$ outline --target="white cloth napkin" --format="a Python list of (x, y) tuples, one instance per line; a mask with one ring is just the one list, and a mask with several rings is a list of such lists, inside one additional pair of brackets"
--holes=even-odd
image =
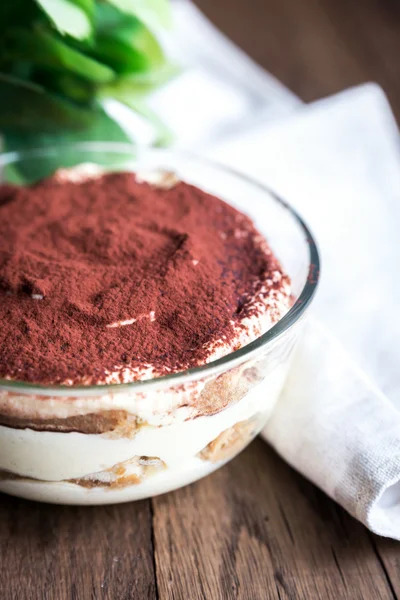
[[(300, 100), (271, 75), (264, 70), (217, 30), (189, 0), (173, 0), (174, 30), (165, 40), (168, 53), (182, 68), (182, 74), (152, 95), (147, 103), (175, 135), (174, 146), (199, 151), (224, 136), (246, 130), (256, 123), (288, 114), (302, 104)], [(134, 140), (145, 144), (154, 142), (154, 129), (131, 111), (115, 101), (108, 101), (106, 107), (109, 113), (117, 119)]]
[(400, 319), (400, 279), (397, 272), (400, 261), (400, 140), (397, 127), (385, 96), (378, 86), (367, 84), (297, 110), (295, 114), (222, 143), (213, 149), (210, 155), (267, 183), (297, 208), (309, 223), (318, 240), (322, 259), (322, 278), (313, 309), (314, 314), (299, 346), (285, 390), (263, 435), (285, 459), (376, 533), (400, 539)]
[[(177, 146), (205, 153), (265, 182), (298, 208), (314, 231), (322, 253), (322, 280), (313, 308), (314, 314), (299, 346), (285, 390), (263, 435), (285, 459), (376, 533), (400, 539), (400, 320), (397, 309), (400, 304), (400, 279), (397, 272), (400, 259), (400, 137), (386, 98), (380, 89), (370, 84), (303, 107), (299, 99), (251, 60), (213, 27), (188, 0), (176, 0), (173, 4), (176, 28), (167, 45), (180, 62), (183, 56), (188, 67), (182, 76), (155, 94), (149, 103), (175, 133)], [(153, 132), (120, 106), (111, 104), (108, 108), (137, 141), (152, 142)], [(227, 142), (216, 142), (228, 134)]]

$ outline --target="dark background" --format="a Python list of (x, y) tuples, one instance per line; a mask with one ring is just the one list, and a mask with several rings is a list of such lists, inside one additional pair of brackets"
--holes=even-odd
[(334, 93), (347, 87), (371, 80), (379, 83), (388, 95), (398, 121), (400, 120), (400, 0), (195, 0), (195, 2), (212, 21), (251, 56), (306, 102)]

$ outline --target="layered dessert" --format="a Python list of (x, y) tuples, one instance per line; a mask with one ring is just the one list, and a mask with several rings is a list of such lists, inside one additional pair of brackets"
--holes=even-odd
[[(284, 316), (291, 306), (291, 282), (265, 239), (249, 218), (227, 203), (165, 171), (104, 173), (96, 166), (88, 164), (60, 172), (31, 186), (0, 185), (0, 490), (45, 501), (94, 504), (142, 498), (174, 488), (207, 474), (240, 451), (262, 427), (279, 393), (287, 369), (284, 357), (259, 356), (246, 360), (240, 358), (214, 367), (214, 361), (237, 351), (261, 336)], [(280, 354), (290, 351), (291, 344), (280, 348)]]

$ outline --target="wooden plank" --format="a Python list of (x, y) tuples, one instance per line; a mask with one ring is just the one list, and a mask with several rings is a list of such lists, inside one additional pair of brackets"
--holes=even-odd
[(379, 537), (375, 535), (371, 536), (376, 553), (382, 565), (391, 584), (394, 595), (398, 598), (400, 598), (400, 547), (399, 542), (391, 539)]
[(153, 499), (156, 570), (160, 600), (234, 599), (243, 600), (295, 599), (300, 600), (339, 598), (343, 600), (388, 600), (394, 597), (384, 571), (376, 556), (366, 529), (349, 516), (321, 492), (286, 465), (262, 440), (256, 440), (249, 448), (232, 462), (208, 478), (171, 494)]
[(150, 501), (105, 507), (66, 507), (46, 505), (16, 499), (0, 494), (0, 600), (152, 600), (156, 598), (155, 579), (153, 561)]
[[(335, 599), (386, 600), (400, 595), (400, 556), (398, 543), (370, 536), (365, 529), (283, 463), (259, 440), (232, 463), (206, 480), (153, 501), (156, 565), (160, 600), (202, 600)], [(51, 507), (0, 496), (0, 600), (157, 599), (152, 549), (151, 512), (149, 502), (100, 508)], [(309, 100), (370, 79), (377, 80), (388, 92), (398, 117), (400, 113), (400, 81), (397, 62), (400, 49), (400, 3), (392, 0), (356, 2), (345, 0), (229, 0), (196, 0), (206, 13), (244, 49), (304, 99)]]
[(350, 2), (346, 0), (304, 0), (297, 2), (290, 0), (230, 0), (229, 4), (224, 0), (194, 0), (214, 23), (257, 61), (306, 101), (334, 93), (344, 88), (368, 81), (377, 81), (389, 95), (396, 115), (400, 120), (400, 82), (397, 58), (400, 54), (400, 3), (388, 0), (365, 0), (361, 2)]

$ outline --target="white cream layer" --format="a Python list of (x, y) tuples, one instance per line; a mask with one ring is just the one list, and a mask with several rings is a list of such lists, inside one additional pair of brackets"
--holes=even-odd
[(98, 505), (119, 503), (138, 500), (162, 494), (186, 485), (195, 481), (209, 474), (221, 466), (224, 462), (212, 463), (195, 459), (192, 461), (188, 460), (181, 468), (177, 468), (172, 471), (168, 470), (162, 472), (145, 480), (141, 483), (119, 488), (96, 488), (90, 489), (68, 482), (43, 482), (28, 480), (10, 480), (0, 481), (0, 491), (24, 498), (37, 501), (61, 504), (80, 505)]
[[(21, 430), (0, 426), (0, 469), (19, 475), (41, 480), (54, 481), (79, 478), (111, 468), (116, 464), (138, 456), (159, 457), (167, 466), (167, 470), (172, 478), (175, 470), (180, 471), (193, 461), (198, 453), (220, 434), (240, 421), (244, 421), (259, 413), (265, 416), (265, 420), (272, 409), (280, 392), (287, 368), (281, 367), (276, 369), (261, 383), (238, 402), (217, 414), (160, 427), (141, 427), (133, 439), (124, 438), (114, 439), (104, 434), (94, 434), (47, 432), (39, 432), (27, 429)], [(158, 477), (162, 474), (156, 474), (151, 477)]]

